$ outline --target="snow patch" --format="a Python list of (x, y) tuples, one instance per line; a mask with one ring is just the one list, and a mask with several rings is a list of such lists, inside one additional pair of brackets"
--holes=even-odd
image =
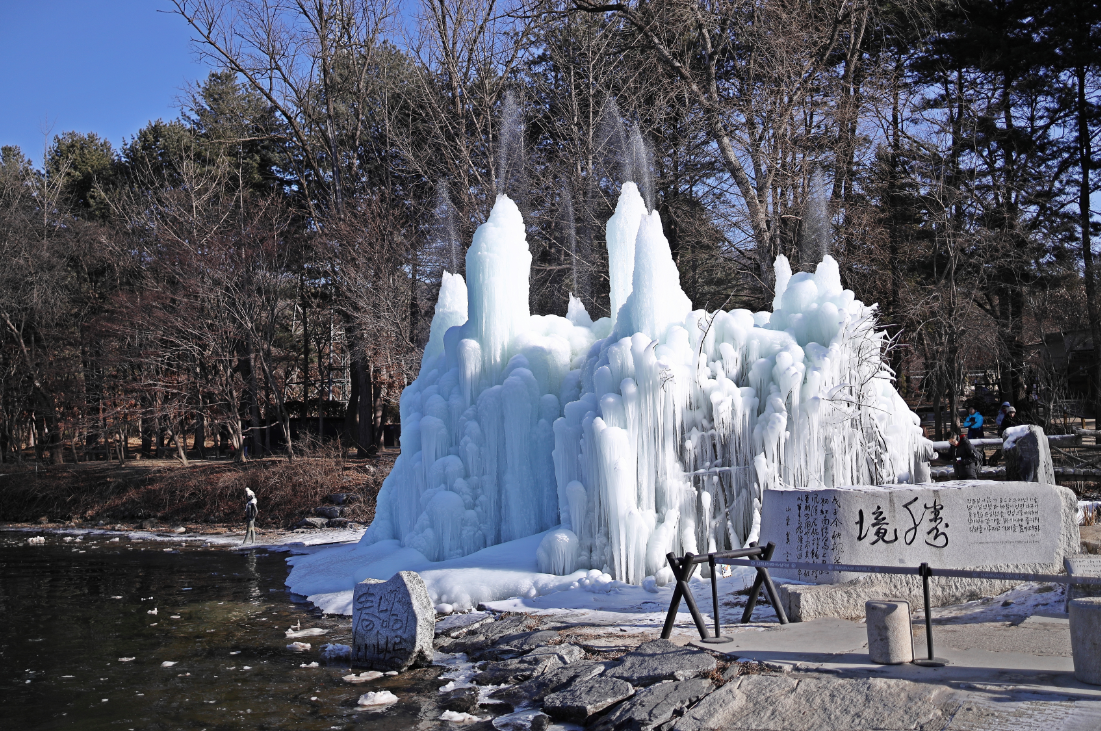
[(369, 708), (386, 706), (395, 703), (399, 700), (398, 697), (388, 690), (369, 692), (363, 695), (358, 699), (357, 704), (360, 708)]

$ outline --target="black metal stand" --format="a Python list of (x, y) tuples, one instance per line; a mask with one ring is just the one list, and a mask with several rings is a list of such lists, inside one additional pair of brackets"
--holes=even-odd
[(714, 554), (709, 554), (708, 559), (708, 563), (710, 575), (713, 605), (714, 633), (714, 637), (702, 637), (700, 641), (710, 644), (718, 644), (732, 641), (733, 638), (722, 636), (721, 630), (717, 584), (717, 576), (715, 558)]
[[(702, 557), (687, 552), (683, 558), (678, 558), (672, 553), (667, 554), (667, 559), (676, 580), (674, 591), (661, 635), (662, 639), (670, 639), (681, 600), (687, 604), (703, 642), (714, 643), (729, 642), (730, 638), (721, 636), (716, 568), (716, 559), (743, 558), (770, 560), (776, 545), (770, 542), (764, 549), (753, 543), (750, 548), (713, 553)], [(706, 561), (710, 568), (715, 634), (711, 635), (699, 610), (688, 584), (696, 565)], [(761, 588), (765, 589), (780, 624), (789, 623), (775, 586), (766, 568), (759, 566), (741, 623), (749, 622)]]
[(666, 640), (670, 637), (681, 599), (687, 604), (695, 624), (702, 639), (709, 636), (708, 630), (689, 587), (688, 582), (694, 572), (697, 563), (695, 555), (689, 552), (685, 554), (684, 558), (678, 560), (675, 555), (671, 553), (667, 554), (667, 559), (676, 579), (676, 585), (661, 637)]
[[(788, 618), (780, 600), (779, 595), (767, 569), (759, 567), (753, 584), (750, 591), (746, 606), (741, 620), (743, 624), (751, 621), (751, 617), (756, 605), (762, 585), (764, 587), (780, 624), (788, 624)], [(773, 542), (769, 542), (761, 551), (759, 560), (770, 561), (776, 547)]]
[(931, 617), (931, 610), (929, 580), (932, 575), (932, 570), (927, 563), (922, 563), (919, 568), (919, 573), (922, 577), (925, 619), (928, 657), (920, 659), (914, 658), (913, 664), (926, 667), (942, 667), (948, 664), (948, 660), (936, 657), (934, 653)]

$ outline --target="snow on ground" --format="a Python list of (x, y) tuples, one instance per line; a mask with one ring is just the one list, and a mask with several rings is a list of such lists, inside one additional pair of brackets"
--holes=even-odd
[[(1063, 614), (1065, 610), (1066, 589), (1065, 585), (1034, 582), (1028, 582), (1019, 585), (995, 597), (988, 597), (960, 604), (932, 608), (933, 621), (956, 624), (987, 622), (1017, 622), (1037, 614)], [(914, 617), (924, 619), (924, 613), (920, 605), (914, 608)]]
[[(287, 557), (292, 569), (286, 583), (292, 592), (302, 595), (326, 613), (350, 615), (353, 585), (367, 578), (388, 579), (401, 570), (419, 571), (434, 602), (445, 610), (464, 611), (482, 604), (495, 611), (518, 611), (543, 614), (569, 613), (596, 624), (661, 624), (671, 600), (673, 585), (642, 587), (628, 584), (595, 570), (579, 570), (563, 577), (539, 572), (534, 553), (544, 534), (538, 534), (491, 547), (461, 558), (432, 563), (414, 549), (400, 547), (396, 541), (332, 546), (306, 554)], [(718, 579), (724, 622), (728, 612), (739, 620), (745, 597), (732, 598), (733, 594), (751, 585), (755, 570), (736, 566), (730, 576)], [(692, 583), (693, 592), (706, 615), (711, 617), (710, 580), (701, 579), (698, 572)], [(773, 616), (767, 605), (761, 609), (765, 616)]]

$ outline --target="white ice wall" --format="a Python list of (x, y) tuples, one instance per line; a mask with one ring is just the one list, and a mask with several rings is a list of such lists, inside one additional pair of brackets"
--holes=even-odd
[(757, 538), (762, 490), (770, 486), (809, 487), (891, 483), (908, 471), (921, 429), (893, 387), (881, 357), (883, 334), (875, 332), (873, 312), (842, 287), (836, 262), (827, 255), (814, 273), (792, 273), (784, 256), (776, 261), (776, 294), (772, 313), (691, 311), (657, 213), (647, 213), (634, 185), (627, 183), (607, 229), (614, 324), (608, 317), (594, 322), (572, 296), (567, 317), (529, 315), (528, 282), (531, 260), (519, 211), (508, 197), (499, 197), (487, 222), (479, 228), (467, 256), (468, 289), (458, 275), (445, 275), (420, 376), (401, 396), (402, 452), (379, 494), (375, 520), (362, 541), (396, 539), (437, 562), (560, 526), (545, 537), (537, 556), (542, 571), (553, 573), (595, 568), (636, 584), (649, 575), (666, 582), (665, 553), (739, 547)]

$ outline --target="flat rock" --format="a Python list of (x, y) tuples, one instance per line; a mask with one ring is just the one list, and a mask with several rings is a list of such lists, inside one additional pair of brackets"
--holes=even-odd
[(622, 679), (636, 686), (645, 686), (665, 680), (685, 680), (709, 673), (717, 668), (717, 663), (714, 657), (704, 651), (689, 647), (681, 647), (668, 640), (660, 639), (645, 643), (623, 657), (621, 663), (608, 669), (604, 674), (610, 677)]
[(553, 641), (560, 641), (558, 632), (552, 631), (532, 631), (503, 636), (498, 639), (482, 653), (483, 657), (494, 659), (503, 659), (523, 654), (542, 647)]
[(536, 631), (513, 637), (503, 637), (499, 642), (510, 646), (522, 651), (530, 651), (544, 646), (553, 641), (559, 641), (559, 633), (555, 631), (545, 630), (543, 631)]
[(632, 640), (630, 637), (622, 638), (611, 636), (600, 636), (582, 640), (578, 640), (578, 644), (586, 651), (599, 653), (618, 652), (628, 652), (633, 650), (641, 644), (637, 639)]
[(331, 505), (315, 507), (313, 511), (315, 516), (331, 519), (340, 518), (342, 514), (342, 509), (339, 507)]
[(457, 638), (439, 637), (436, 641), (436, 645), (440, 652), (457, 653), (464, 653), (473, 658), (479, 655), (486, 647), (488, 643), (485, 637), (476, 631), (472, 631)]
[(515, 706), (519, 706), (546, 695), (563, 689), (575, 682), (581, 682), (596, 677), (606, 669), (606, 663), (587, 661), (577, 661), (515, 685), (500, 689), (492, 693), (490, 697)]
[(544, 711), (553, 718), (581, 722), (593, 715), (633, 695), (635, 689), (626, 681), (608, 677), (598, 676), (587, 680), (575, 682), (564, 689), (546, 695), (544, 699)]
[(453, 614), (438, 620), (435, 625), (435, 635), (456, 638), (493, 621), (492, 615), (484, 612), (470, 612), (463, 614)]
[(663, 682), (641, 690), (612, 710), (599, 721), (595, 727), (599, 731), (650, 731), (672, 719), (676, 714), (712, 691), (715, 685), (708, 679), (691, 679), (686, 681)]
[[(538, 621), (524, 615), (515, 615), (502, 619), (497, 619), (468, 629), (456, 638), (439, 638), (436, 643), (440, 651), (452, 653), (464, 653), (473, 658), (483, 656), (483, 652), (491, 648), (503, 637), (517, 634), (534, 629)], [(492, 659), (499, 659), (493, 652), (488, 652)], [(513, 650), (502, 657), (518, 654)]]
[(546, 731), (552, 723), (550, 717), (538, 710), (530, 708), (524, 708), (505, 715), (498, 716), (492, 719), (492, 723), (478, 728), (484, 728), (488, 731), (495, 729), (499, 731)]
[(532, 618), (525, 615), (515, 615), (497, 620), (479, 629), (479, 633), (483, 636), (486, 643), (492, 644), (496, 643), (503, 637), (533, 630), (538, 626), (538, 620)]
[(304, 518), (298, 523), (296, 527), (311, 528), (316, 528), (318, 529), (327, 527), (329, 521), (325, 518), (309, 516)]
[(564, 663), (568, 664), (582, 659), (585, 654), (584, 650), (578, 646), (572, 644), (564, 643), (557, 645), (550, 645), (537, 648), (523, 656), (528, 658), (543, 655), (556, 655), (562, 659)]
[(754, 675), (740, 676), (705, 697), (675, 722), (674, 731), (703, 731), (735, 729), (739, 731), (818, 731), (825, 728), (834, 731), (854, 731), (872, 729), (883, 731), (942, 728), (948, 720), (950, 688), (898, 679), (872, 678), (840, 678), (797, 675)]
[(463, 713), (471, 712), (478, 704), (479, 692), (477, 688), (467, 687), (456, 688), (441, 695), (441, 700), (440, 705), (447, 710)]
[(481, 685), (496, 685), (517, 683), (528, 679), (536, 675), (540, 675), (563, 666), (566, 664), (558, 654), (544, 654), (523, 657), (488, 663), (483, 671), (474, 676), (473, 681)]
[(401, 571), (385, 582), (369, 578), (355, 586), (353, 598), (353, 642), (352, 665), (385, 671), (401, 671), (413, 666), (425, 666), (431, 664), (434, 650), (433, 644), (435, 611), (424, 582), (416, 572)]

